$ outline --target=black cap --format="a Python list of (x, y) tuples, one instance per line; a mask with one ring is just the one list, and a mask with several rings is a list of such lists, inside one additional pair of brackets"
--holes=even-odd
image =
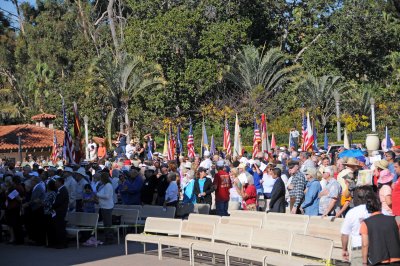
[(197, 172), (200, 172), (198, 173), (203, 172), (207, 172), (207, 169), (203, 167), (199, 167), (197, 170)]

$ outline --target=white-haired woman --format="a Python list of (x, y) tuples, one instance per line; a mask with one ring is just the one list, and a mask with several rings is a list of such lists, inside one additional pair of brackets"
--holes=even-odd
[(256, 188), (254, 185), (254, 181), (253, 176), (249, 175), (246, 175), (247, 179), (247, 183), (240, 188), (238, 184), (241, 182), (237, 180), (236, 179), (234, 185), (236, 188), (239, 194), (242, 198), (243, 199), (242, 203), (242, 207), (244, 210), (255, 211), (257, 210), (256, 203), (257, 193)]

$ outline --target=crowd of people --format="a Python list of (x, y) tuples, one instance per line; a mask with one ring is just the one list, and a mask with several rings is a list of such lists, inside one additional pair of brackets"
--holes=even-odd
[[(400, 181), (397, 181), (400, 174), (400, 149), (395, 148), (385, 152), (374, 152), (371, 156), (364, 150), (364, 156), (352, 157), (337, 156), (345, 150), (342, 148), (336, 153), (299, 151), (282, 146), (268, 153), (258, 152), (254, 158), (248, 158), (246, 154), (234, 158), (225, 154), (211, 154), (206, 149), (201, 157), (188, 158), (184, 156), (177, 156), (176, 160), (168, 161), (162, 154), (155, 152), (155, 141), (151, 153), (146, 152), (144, 147), (131, 142), (123, 147), (119, 144), (112, 157), (100, 149), (103, 144), (91, 148), (91, 159), (80, 164), (64, 165), (61, 160), (55, 163), (32, 157), (22, 164), (1, 163), (1, 180), (0, 203), (4, 214), (0, 222), (10, 227), (10, 243), (23, 244), (26, 240), (35, 245), (44, 245), (47, 236), (49, 247), (66, 248), (65, 217), (68, 212), (95, 212), (97, 205), (105, 227), (112, 225), (112, 211), (115, 204), (134, 205), (149, 204), (181, 208), (186, 204), (210, 204), (212, 214), (227, 216), (230, 208), (238, 208), (248, 211), (289, 212), (293, 214), (336, 218), (344, 217), (342, 232), (343, 258), (348, 259), (348, 242), (350, 238), (353, 251), (352, 265), (387, 263), (400, 263), (400, 241), (399, 237), (400, 213)], [(113, 231), (106, 231), (104, 243), (113, 243)]]

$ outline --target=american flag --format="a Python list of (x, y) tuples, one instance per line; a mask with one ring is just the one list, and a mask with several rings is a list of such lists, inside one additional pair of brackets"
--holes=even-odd
[(252, 156), (254, 159), (259, 151), (259, 144), (261, 141), (261, 137), (258, 124), (257, 123), (255, 119), (254, 124), (254, 129), (253, 146), (253, 152)]
[(58, 149), (57, 140), (56, 131), (54, 130), (53, 142), (53, 146), (51, 156), (51, 160), (54, 164), (55, 163), (57, 159)]
[(169, 125), (169, 133), (168, 150), (168, 155), (167, 159), (170, 160), (168, 161), (175, 160), (175, 151), (176, 147), (174, 138), (173, 137), (172, 131), (172, 127), (173, 126)]
[(190, 117), (190, 125), (188, 139), (187, 143), (188, 153), (188, 157), (190, 158), (194, 158), (195, 156), (194, 141), (192, 125), (192, 121)]
[(307, 113), (306, 122), (306, 128), (305, 132), (306, 132), (303, 142), (303, 151), (307, 151), (308, 149), (312, 148), (312, 146), (314, 142), (314, 137), (311, 123), (310, 122), (309, 113)]
[(232, 152), (230, 138), (230, 134), (229, 127), (227, 119), (225, 119), (224, 135), (223, 144), (223, 148), (226, 152), (227, 155), (231, 155)]
[(301, 147), (303, 151), (306, 151), (305, 147), (307, 132), (307, 118), (305, 114), (303, 114), (302, 129), (302, 147)]
[(65, 109), (64, 100), (62, 97), (63, 120), (64, 118), (64, 134), (63, 153), (63, 158), (67, 164), (71, 164), (75, 162), (75, 156), (74, 145), (73, 140), (68, 127), (68, 121)]

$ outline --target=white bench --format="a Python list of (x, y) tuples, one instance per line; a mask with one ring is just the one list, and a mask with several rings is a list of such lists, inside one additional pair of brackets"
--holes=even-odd
[(161, 236), (156, 234), (172, 235), (180, 237), (180, 232), (181, 228), (182, 220), (177, 219), (173, 219), (152, 217), (148, 217), (145, 224), (144, 228), (144, 232), (141, 234), (127, 234), (125, 237), (125, 255), (129, 254), (128, 253), (127, 241), (139, 242), (143, 243), (143, 248), (144, 254), (146, 251), (146, 243), (158, 244)]
[(242, 226), (246, 226), (256, 228), (261, 228), (262, 226), (263, 220), (260, 218), (252, 218), (234, 217), (221, 217), (220, 223), (223, 224), (238, 225)]
[(306, 233), (307, 225), (309, 220), (309, 216), (305, 215), (301, 215), (281, 213), (267, 213), (264, 219), (263, 224), (263, 228), (273, 228), (279, 230), (289, 230), (292, 232), (301, 233), (299, 234), (304, 234)]
[(221, 216), (209, 215), (199, 214), (191, 213), (188, 218), (188, 221), (195, 222), (210, 223), (215, 224), (220, 223)]
[(67, 213), (66, 219), (67, 221), (67, 225), (66, 230), (67, 234), (76, 236), (77, 249), (79, 249), (79, 233), (83, 231), (87, 231), (92, 232), (92, 230), (95, 234), (96, 240), (97, 238), (97, 229), (99, 214), (95, 213), (75, 212), (70, 212), (72, 213)]
[(160, 237), (158, 246), (159, 250), (158, 255), (159, 253), (159, 259), (162, 260), (162, 249), (163, 245), (175, 247), (179, 248), (179, 257), (182, 256), (181, 252), (181, 248), (189, 249), (189, 255), (190, 265), (192, 265), (192, 261), (191, 250), (193, 243), (196, 243), (200, 241), (206, 241), (210, 242), (212, 241), (215, 229), (215, 224), (209, 223), (203, 223), (188, 221), (183, 221), (179, 237), (172, 237), (168, 236), (164, 237)]
[[(331, 258), (333, 246), (333, 242), (329, 239), (325, 239), (299, 234), (293, 234), (290, 243), (289, 254), (281, 254), (259, 249), (251, 248), (251, 249), (240, 247), (233, 247), (228, 250), (227, 256), (228, 264), (230, 261), (230, 257), (235, 257), (244, 259), (248, 259), (252, 261), (260, 262), (264, 265), (286, 266), (313, 265), (325, 265)], [(264, 244), (259, 241), (253, 241), (255, 246), (266, 248), (281, 249), (287, 249), (287, 236), (282, 235), (286, 241), (279, 244), (278, 242), (275, 248), (273, 242), (269, 241), (269, 244)], [(325, 260), (324, 262), (307, 258), (299, 257), (304, 256)], [(255, 231), (252, 235), (260, 234), (260, 231)]]
[(248, 227), (228, 224), (220, 224), (222, 223), (216, 225), (216, 227), (212, 243), (207, 242), (203, 243), (197, 242), (192, 244), (192, 260), (193, 266), (195, 261), (195, 251), (213, 253), (213, 263), (215, 259), (214, 254), (224, 255), (225, 261), (225, 265), (228, 265), (227, 254), (229, 249), (236, 245), (240, 245), (247, 246), (250, 250), (250, 245), (253, 229), (252, 227)]

